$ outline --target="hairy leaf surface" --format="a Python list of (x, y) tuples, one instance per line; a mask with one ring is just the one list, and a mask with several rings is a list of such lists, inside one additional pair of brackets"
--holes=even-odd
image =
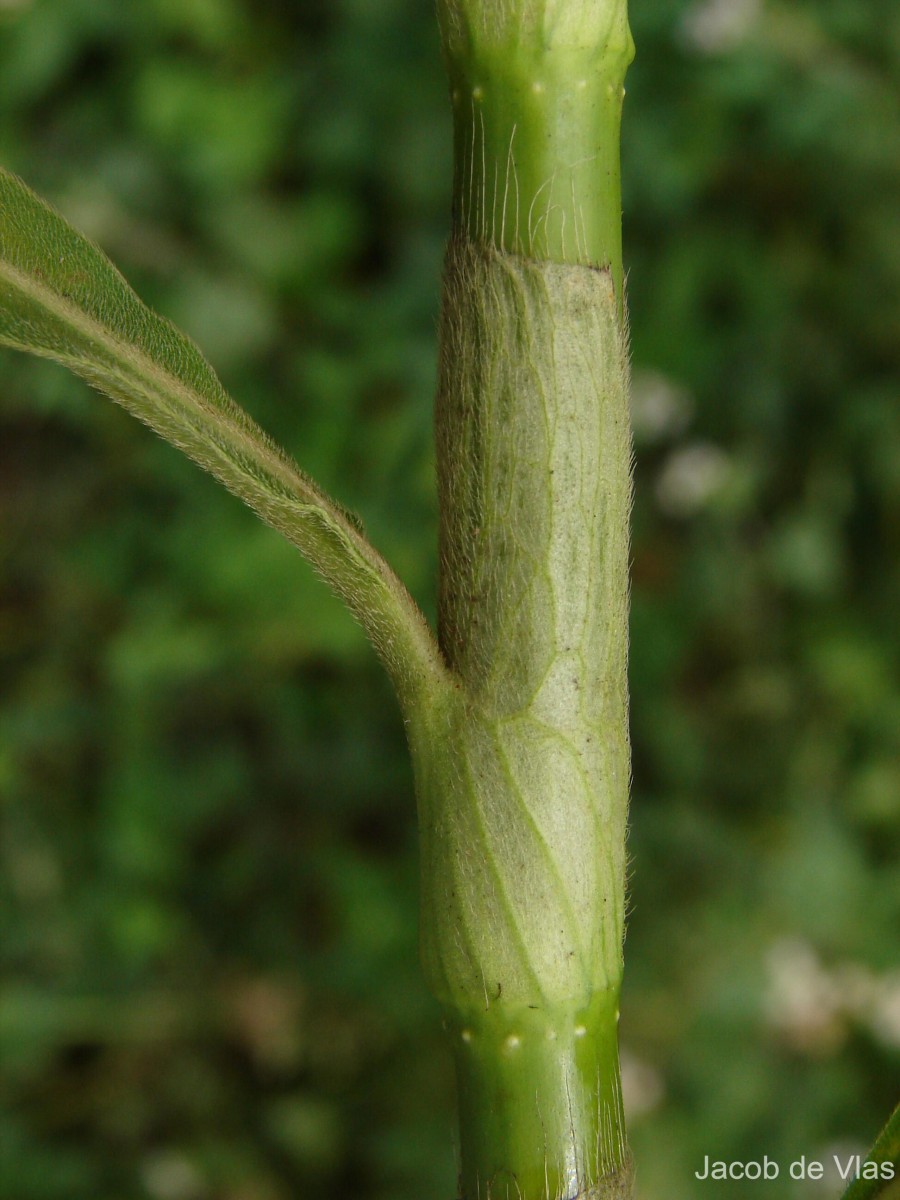
[(60, 362), (129, 411), (211, 473), (293, 543), (345, 601), (366, 630), (388, 668), (403, 699), (414, 696), (422, 679), (441, 668), (430, 632), (405, 588), (361, 533), (356, 520), (330, 498), (229, 398), (212, 368), (191, 340), (143, 304), (116, 268), (97, 247), (79, 234), (14, 175), (0, 169), (0, 344)]

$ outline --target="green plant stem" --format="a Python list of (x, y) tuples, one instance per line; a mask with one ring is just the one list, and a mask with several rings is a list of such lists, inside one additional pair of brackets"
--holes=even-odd
[[(622, 290), (620, 131), (625, 72), (634, 52), (622, 5), (598, 1), (596, 8), (610, 12), (601, 43), (554, 37), (552, 29), (534, 37), (521, 27), (503, 30), (502, 19), (485, 12), (483, 22), (495, 21), (494, 27), (473, 22), (458, 38), (444, 36), (454, 118), (454, 225), (473, 240), (540, 260), (610, 267), (618, 293)], [(456, 5), (457, 22), (466, 5)]]
[(444, 0), (439, 5), (455, 118), (453, 229), (446, 258), (436, 425), (440, 516), (439, 642), (459, 686), (437, 698), (413, 743), (422, 841), (422, 958), (428, 982), (444, 1008), (459, 1081), (462, 1200), (609, 1200), (630, 1195), (616, 1037), (624, 923), (625, 835), (630, 765), (627, 719), (627, 610), (631, 451), (620, 227), (619, 128), (624, 72), (632, 53), (623, 0)]
[[(552, 1028), (570, 1028), (573, 1012), (610, 1012), (621, 978), (629, 756), (627, 720), (627, 596), (630, 459), (624, 335), (610, 272), (585, 267), (540, 263), (454, 238), (448, 251), (442, 330), (441, 378), (436, 416), (441, 520), (439, 609), (441, 648), (460, 685), (434, 704), (424, 731), (413, 739), (421, 833), (423, 963), (430, 986), (457, 1026), (481, 1009), (484, 1029), (511, 1029), (526, 1012), (539, 1011)], [(597, 1126), (562, 1065), (548, 1070), (557, 1048), (544, 1046), (532, 1020), (520, 1037), (522, 1068), (511, 1076), (498, 1056), (495, 1077), (518, 1091), (496, 1116), (499, 1091), (460, 1071), (464, 1200), (557, 1200), (592, 1195), (605, 1177), (620, 1183), (622, 1127), (607, 1129), (603, 1149), (586, 1152), (576, 1176), (565, 1171), (574, 1150), (597, 1142)], [(614, 1023), (598, 1020), (590, 1027), (601, 1091), (613, 1096), (619, 1090)], [(478, 1129), (495, 1129), (511, 1121), (503, 1167)], [(574, 1095), (568, 1126), (557, 1120), (563, 1078)], [(500, 1034), (486, 1037), (482, 1068), (504, 1045)], [(545, 1160), (545, 1171), (534, 1173), (534, 1145)], [(619, 1121), (621, 1108), (609, 1102), (610, 1120)], [(542, 1122), (543, 1141), (534, 1142), (535, 1120)]]
[(586, 1008), (559, 1006), (549, 1012), (535, 1007), (480, 1008), (448, 1018), (459, 1087), (461, 1140), (468, 1151), (462, 1174), (462, 1194), (477, 1196), (489, 1179), (493, 1195), (517, 1189), (523, 1195), (584, 1195), (605, 1179), (608, 1196), (613, 1181), (621, 1185), (628, 1179), (616, 1045), (618, 998), (615, 993), (598, 993)]

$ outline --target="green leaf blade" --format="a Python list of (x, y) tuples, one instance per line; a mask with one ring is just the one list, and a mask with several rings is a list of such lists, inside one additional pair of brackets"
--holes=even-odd
[(145, 306), (108, 258), (13, 175), (0, 168), (0, 345), (57, 361), (103, 392), (203, 467), (293, 543), (346, 603), (365, 629), (392, 676), (404, 708), (415, 702), (424, 682), (443, 676), (444, 670), (434, 640), (408, 592), (341, 507), (333, 501), (232, 401), (197, 346), (168, 321)]
[(892, 1200), (900, 1195), (900, 1104), (898, 1104), (877, 1139), (867, 1159), (867, 1164), (875, 1164), (879, 1169), (877, 1178), (870, 1179), (860, 1178), (854, 1181), (843, 1195), (842, 1200)]

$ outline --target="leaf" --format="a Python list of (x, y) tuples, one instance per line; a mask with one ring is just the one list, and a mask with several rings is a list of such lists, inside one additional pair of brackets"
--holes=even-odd
[(444, 670), (433, 636), (404, 586), (365, 538), (352, 517), (329, 497), (233, 402), (196, 346), (170, 323), (145, 306), (110, 261), (16, 177), (0, 167), (0, 344), (60, 362), (133, 414), (207, 470), (295, 545), (345, 602), (363, 626), (393, 678), (404, 707), (414, 702), (423, 681), (442, 675)]
[(844, 1193), (842, 1200), (874, 1200), (878, 1197), (888, 1200), (889, 1196), (900, 1195), (900, 1104), (898, 1104), (884, 1128), (879, 1135), (866, 1161), (866, 1163), (878, 1164), (880, 1179), (856, 1179)]

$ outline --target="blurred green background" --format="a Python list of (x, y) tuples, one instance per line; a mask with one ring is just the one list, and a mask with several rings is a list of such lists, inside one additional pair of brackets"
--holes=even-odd
[[(631, 906), (622, 1030), (624, 1075), (641, 1198), (836, 1196), (836, 1177), (809, 1188), (783, 1179), (788, 1162), (864, 1148), (900, 1092), (900, 7), (892, 0), (631, 0), (638, 57), (630, 73), (624, 135), (625, 231), (632, 315), (637, 453), (632, 640), (634, 771)], [(416, 963), (416, 855), (411, 778), (391, 691), (359, 631), (288, 546), (143, 428), (59, 369), (4, 353), (0, 359), (2, 945), (0, 1191), (6, 1200), (451, 1200), (455, 1177), (452, 1074)], [(439, 273), (449, 197), (449, 120), (430, 0), (0, 0), (0, 156), (112, 255), (144, 298), (195, 336), (235, 396), (333, 493), (352, 508), (432, 615), (436, 522), (430, 433)], [(776, 1159), (783, 1178), (767, 1185), (696, 1183), (703, 1156)]]

